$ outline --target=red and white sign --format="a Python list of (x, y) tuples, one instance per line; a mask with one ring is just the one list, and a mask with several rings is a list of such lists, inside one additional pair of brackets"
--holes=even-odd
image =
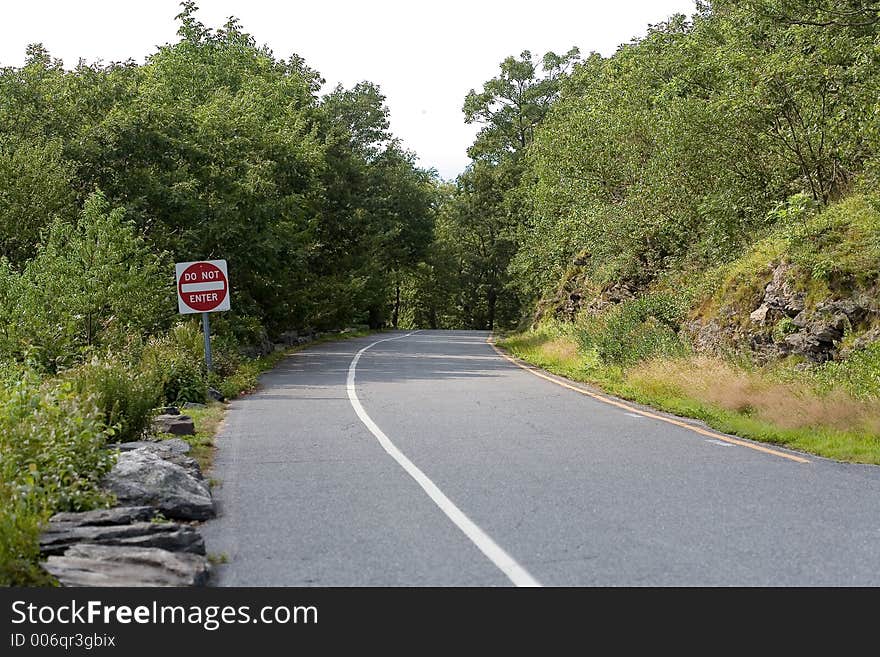
[(222, 311), (230, 310), (229, 288), (227, 264), (225, 260), (211, 260), (194, 262), (176, 263), (176, 271), (179, 311), (182, 314), (187, 314)]

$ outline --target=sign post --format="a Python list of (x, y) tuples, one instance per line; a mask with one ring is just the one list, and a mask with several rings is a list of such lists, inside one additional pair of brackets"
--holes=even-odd
[(176, 263), (176, 273), (179, 311), (182, 314), (190, 314), (201, 313), (205, 346), (205, 356), (207, 371), (212, 370), (212, 361), (209, 313), (230, 310), (228, 271), (226, 260), (211, 260), (180, 263)]

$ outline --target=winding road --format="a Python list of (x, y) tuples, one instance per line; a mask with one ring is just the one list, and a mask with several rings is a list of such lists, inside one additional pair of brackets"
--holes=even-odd
[(510, 361), (488, 344), (486, 331), (419, 331), (388, 333), (315, 346), (294, 355), (262, 377), (259, 391), (232, 402), (220, 434), (213, 474), (220, 516), (203, 527), (208, 551), (229, 558), (216, 569), (215, 584), (231, 586), (880, 586), (880, 473), (879, 467), (840, 463), (715, 433), (697, 421), (676, 418), (596, 393), (585, 387)]

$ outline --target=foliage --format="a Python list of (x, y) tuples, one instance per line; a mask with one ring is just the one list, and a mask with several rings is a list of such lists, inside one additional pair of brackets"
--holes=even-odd
[(137, 441), (148, 427), (156, 408), (162, 400), (160, 382), (155, 375), (145, 374), (127, 362), (127, 356), (117, 353), (109, 353), (101, 357), (95, 356), (89, 361), (62, 373), (61, 380), (70, 383), (74, 391), (82, 396), (91, 396), (101, 413), (103, 422), (108, 428), (107, 433), (115, 442)]
[(35, 257), (26, 262), (20, 275), (8, 265), (0, 265), (0, 293), (5, 299), (3, 345), (6, 357), (24, 360), (50, 371), (74, 364), (100, 347), (121, 346), (130, 335), (143, 335), (160, 327), (170, 305), (168, 281), (162, 274), (162, 259), (149, 251), (132, 226), (124, 221), (122, 209), (110, 210), (104, 195), (98, 192), (89, 195), (77, 224), (66, 223), (57, 218), (51, 226), (45, 242), (38, 245)]
[(102, 449), (110, 432), (103, 421), (102, 414), (92, 397), (79, 395), (70, 384), (44, 385), (33, 372), (25, 372), (19, 380), (0, 387), (0, 540), (0, 581), (1, 585), (43, 583), (47, 580), (35, 565), (38, 552), (38, 537), (42, 522), (53, 512), (59, 510), (83, 510), (102, 505), (110, 500), (98, 489), (98, 482), (111, 466), (114, 459), (112, 452)]
[(204, 356), (204, 345), (202, 336), (196, 323), (191, 321), (183, 321), (175, 325), (168, 333), (151, 337), (145, 345), (141, 354), (139, 367), (141, 376), (155, 383), (159, 391), (158, 400), (168, 404), (179, 404), (185, 402), (203, 403), (206, 399), (208, 384), (203, 370)]
[(576, 324), (574, 330), (582, 348), (586, 351), (594, 350), (599, 358), (606, 363), (621, 366), (628, 366), (652, 357), (684, 355), (688, 350), (687, 343), (678, 334), (680, 324), (688, 307), (687, 300), (670, 294), (656, 293), (625, 301), (616, 305), (608, 311), (598, 316), (588, 316)]

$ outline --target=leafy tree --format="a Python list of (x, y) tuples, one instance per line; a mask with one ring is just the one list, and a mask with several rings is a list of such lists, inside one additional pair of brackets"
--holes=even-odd
[(161, 327), (172, 311), (171, 278), (162, 258), (152, 253), (136, 232), (134, 226), (124, 220), (124, 212), (121, 208), (111, 209), (101, 191), (89, 196), (78, 222), (73, 224), (56, 220), (50, 228), (46, 243), (39, 246), (37, 254), (26, 266), (11, 290), (10, 271), (4, 275), (6, 294), (14, 303), (7, 335), (14, 334), (17, 340), (6, 342), (18, 345), (17, 356), (53, 370), (73, 363), (102, 346), (121, 347), (132, 336), (149, 334)]

